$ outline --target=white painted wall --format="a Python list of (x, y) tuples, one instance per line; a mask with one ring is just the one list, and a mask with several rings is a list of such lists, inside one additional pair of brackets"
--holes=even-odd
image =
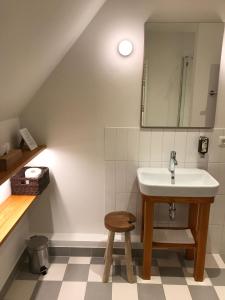
[(105, 0), (70, 0), (60, 1), (50, 0), (46, 1), (24, 0), (3, 0), (0, 4), (0, 51), (1, 55), (0, 60), (0, 98), (2, 104), (0, 110), (0, 121), (17, 116), (22, 110), (29, 100), (46, 79), (58, 63), (80, 35), (102, 5)]
[(16, 145), (18, 140), (17, 139), (18, 136), (17, 133), (18, 130), (20, 125), (19, 120), (18, 118), (12, 118), (14, 119), (9, 119), (4, 121), (0, 121), (0, 145), (6, 143), (10, 143), (11, 148), (12, 147)]
[[(25, 237), (28, 232), (28, 225), (27, 216), (24, 216), (21, 220), (16, 227), (5, 241), (0, 247), (0, 291), (15, 265), (17, 261), (22, 253), (25, 247)], [(13, 119), (0, 122), (0, 143), (10, 142), (12, 146), (15, 146), (17, 139), (17, 132), (19, 128), (19, 119)], [(11, 193), (10, 182), (6, 181), (4, 184), (0, 185), (0, 203), (6, 199)]]
[[(225, 17), (220, 14), (225, 11), (225, 2), (218, 0), (213, 2), (202, 0), (196, 2), (188, 1), (161, 1), (109, 0), (45, 83), (32, 99), (21, 115), (22, 124), (28, 127), (40, 143), (47, 143), (52, 160), (48, 163), (54, 177), (48, 191), (44, 194), (30, 212), (29, 221), (31, 232), (45, 232), (64, 235), (68, 239), (76, 233), (87, 234), (101, 234), (105, 232), (103, 222), (105, 211), (104, 127), (138, 127), (139, 121), (142, 68), (144, 22), (150, 17), (156, 20), (191, 20), (216, 20)], [(118, 41), (124, 38), (130, 38), (135, 46), (133, 55), (127, 59), (119, 56), (116, 49)], [(219, 101), (222, 107), (224, 88), (224, 65), (221, 74), (221, 83)], [(225, 126), (222, 114), (217, 124)], [(156, 137), (153, 146), (157, 154), (158, 141)], [(121, 134), (119, 138), (123, 140), (125, 135)], [(182, 139), (182, 131), (180, 137), (180, 144)]]

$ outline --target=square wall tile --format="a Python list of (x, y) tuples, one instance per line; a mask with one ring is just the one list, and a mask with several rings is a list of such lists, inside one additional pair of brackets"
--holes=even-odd
[(209, 163), (208, 166), (208, 170), (211, 175), (219, 182), (220, 186), (218, 192), (218, 194), (225, 194), (225, 163)]
[(116, 181), (115, 183), (116, 177), (116, 163), (113, 161), (106, 161), (105, 164), (105, 213), (115, 210), (115, 199)]
[(136, 216), (137, 208), (137, 202), (138, 194), (136, 193), (117, 193), (116, 196), (116, 210), (121, 211), (119, 210), (123, 210), (128, 211), (132, 213)]
[(127, 161), (117, 161), (116, 164), (116, 176), (115, 180), (116, 188), (116, 192), (118, 192), (122, 193), (127, 192)]
[(183, 162), (185, 161), (186, 152), (187, 136), (187, 130), (179, 129), (178, 128), (175, 132), (174, 145), (174, 150), (175, 150), (177, 154), (178, 166)]
[(209, 225), (208, 233), (207, 246), (207, 252), (210, 253), (220, 253), (221, 245), (222, 236), (223, 226), (219, 225)]
[(225, 195), (217, 195), (214, 202), (211, 206), (210, 213), (210, 224), (215, 225), (223, 225), (225, 221)]
[(130, 161), (138, 161), (139, 147), (139, 128), (129, 128), (128, 130), (127, 128), (128, 140), (128, 145), (127, 160)]
[(105, 187), (106, 191), (113, 192), (115, 191), (115, 184), (116, 170), (116, 166), (114, 161), (106, 161), (105, 164)]
[(126, 128), (117, 128), (116, 133), (116, 143), (115, 147), (116, 155), (116, 160), (120, 161), (124, 161), (127, 160), (128, 150), (128, 129)]
[(198, 146), (198, 142), (200, 134), (199, 130), (188, 130), (187, 134), (187, 138), (186, 153), (185, 162), (197, 162), (199, 159)]
[(225, 162), (225, 147), (220, 145), (220, 141), (219, 138), (220, 136), (224, 136), (224, 129), (214, 129), (213, 133), (212, 133), (210, 142), (209, 143), (209, 162)]
[(107, 213), (115, 210), (116, 208), (115, 192), (105, 191), (105, 213)]
[(134, 161), (129, 161), (128, 163), (127, 161), (126, 174), (126, 191), (130, 193), (137, 193), (138, 191), (137, 171), (138, 167), (138, 162)]
[(116, 138), (117, 132), (116, 128), (105, 128), (105, 133), (104, 131), (105, 137), (104, 135), (105, 143), (105, 160), (116, 160)]
[(162, 151), (162, 162), (167, 162), (168, 164), (170, 157), (170, 152), (174, 150), (175, 142), (175, 130), (170, 130), (165, 129), (163, 133)]
[(152, 131), (151, 139), (150, 150), (150, 161), (153, 162), (162, 162), (162, 155), (163, 137), (163, 132), (164, 131), (155, 129), (153, 130)]
[(139, 161), (145, 162), (149, 162), (150, 160), (150, 151), (151, 135), (151, 131), (149, 130), (141, 130), (139, 134)]

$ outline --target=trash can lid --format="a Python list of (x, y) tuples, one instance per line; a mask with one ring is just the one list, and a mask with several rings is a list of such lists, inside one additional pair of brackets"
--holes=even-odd
[(28, 248), (32, 250), (36, 250), (36, 251), (41, 249), (47, 246), (48, 242), (48, 238), (44, 236), (32, 236), (28, 242)]

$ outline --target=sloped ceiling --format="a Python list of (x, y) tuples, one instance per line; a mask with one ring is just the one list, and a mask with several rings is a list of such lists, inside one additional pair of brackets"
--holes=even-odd
[(81, 34), (93, 18), (106, 0), (49, 0), (45, 1), (29, 0), (0, 0), (0, 121), (17, 116), (56, 66), (65, 54)]

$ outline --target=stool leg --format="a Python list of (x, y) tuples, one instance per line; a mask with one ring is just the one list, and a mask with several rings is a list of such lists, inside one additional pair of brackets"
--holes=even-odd
[(103, 277), (103, 281), (104, 283), (108, 282), (110, 272), (112, 261), (113, 244), (114, 242), (115, 233), (110, 231), (109, 233), (108, 242), (105, 254), (105, 264)]
[(125, 256), (126, 264), (127, 274), (128, 282), (130, 283), (134, 283), (133, 265), (132, 260), (132, 252), (131, 243), (130, 232), (125, 232)]
[[(104, 264), (106, 262), (107, 252), (109, 247), (109, 243), (110, 237), (111, 232), (109, 230), (108, 235), (107, 243), (104, 255)], [(112, 265), (112, 260), (111, 263)]]
[(108, 251), (109, 241), (110, 232), (109, 230), (108, 235), (107, 242), (105, 251), (104, 256), (104, 263), (106, 261), (107, 251)]

